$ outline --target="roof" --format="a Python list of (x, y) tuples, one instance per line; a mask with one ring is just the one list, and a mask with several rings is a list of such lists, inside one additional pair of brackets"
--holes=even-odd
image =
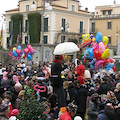
[(13, 9), (5, 11), (6, 12), (18, 11), (19, 11), (19, 8), (14, 8), (16, 9)]

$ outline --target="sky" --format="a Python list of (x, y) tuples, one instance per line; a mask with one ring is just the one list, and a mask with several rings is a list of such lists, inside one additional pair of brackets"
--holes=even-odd
[[(94, 12), (95, 6), (106, 5), (112, 5), (114, 0), (80, 0), (81, 4), (82, 7), (83, 5), (82, 9), (85, 9), (85, 7), (88, 7), (88, 11), (90, 12)], [(10, 10), (11, 9), (17, 8), (18, 2), (20, 0), (0, 0), (0, 13), (5, 13), (6, 10)], [(120, 4), (120, 0), (116, 0), (116, 3), (119, 4)]]

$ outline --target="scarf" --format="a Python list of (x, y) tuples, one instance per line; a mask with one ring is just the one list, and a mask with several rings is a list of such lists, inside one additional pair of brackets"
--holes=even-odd
[(60, 65), (61, 63), (59, 60), (55, 59), (54, 59), (53, 63), (58, 62)]

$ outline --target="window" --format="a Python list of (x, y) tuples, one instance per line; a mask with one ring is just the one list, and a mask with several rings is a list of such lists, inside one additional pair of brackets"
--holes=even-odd
[(71, 5), (71, 11), (75, 11), (75, 6), (73, 5)]
[(91, 32), (95, 32), (95, 22), (92, 22), (92, 23), (91, 27), (92, 25)]
[(61, 35), (61, 43), (64, 43), (66, 40), (66, 36), (65, 35)]
[(108, 10), (108, 15), (111, 15), (111, 10)]
[(12, 32), (12, 21), (9, 21), (9, 33)]
[(107, 23), (107, 29), (112, 29), (112, 22), (110, 21), (108, 22)]
[(80, 33), (83, 33), (83, 21), (80, 21)]
[(98, 14), (98, 12), (95, 13)]
[(46, 35), (44, 35), (44, 44), (47, 44), (48, 42), (48, 36)]
[(108, 40), (108, 44), (111, 44), (112, 40), (112, 37), (110, 36), (108, 36), (109, 42)]
[(29, 31), (28, 30), (28, 20), (25, 20), (25, 32)]
[(63, 27), (63, 30), (60, 31), (65, 31), (65, 27), (66, 19), (62, 18), (62, 26), (60, 27)]
[(26, 5), (26, 11), (29, 11), (29, 5)]
[(106, 15), (106, 11), (103, 11), (103, 15)]
[(10, 46), (10, 41), (8, 36), (7, 38), (7, 47), (9, 50)]
[(48, 32), (48, 18), (44, 18), (44, 31), (47, 32)]

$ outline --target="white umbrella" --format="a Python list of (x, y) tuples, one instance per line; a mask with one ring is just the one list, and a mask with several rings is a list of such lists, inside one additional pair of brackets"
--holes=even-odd
[(62, 55), (75, 52), (78, 51), (79, 51), (79, 49), (77, 45), (75, 43), (71, 42), (63, 42), (65, 43), (61, 43), (56, 46), (53, 53), (55, 55)]

